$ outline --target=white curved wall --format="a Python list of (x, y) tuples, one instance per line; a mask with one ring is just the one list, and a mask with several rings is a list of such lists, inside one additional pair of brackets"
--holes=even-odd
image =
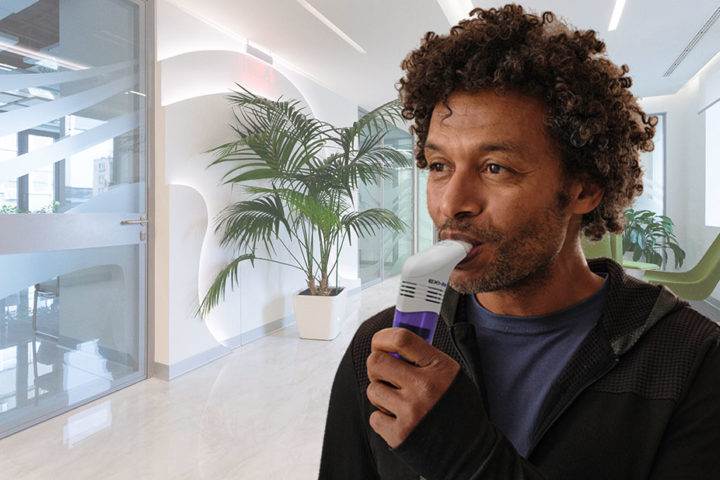
[[(270, 98), (286, 97), (301, 100), (316, 117), (339, 126), (349, 126), (357, 117), (357, 105), (285, 67), (274, 67), (244, 53), (238, 36), (230, 38), (167, 2), (158, 1), (157, 47), (158, 51), (156, 110), (155, 273), (155, 362), (168, 367), (173, 377), (173, 366), (183, 365), (175, 371), (182, 374), (192, 362), (199, 364), (227, 353), (223, 345), (238, 346), (247, 335), (254, 336), (266, 326), (292, 315), (292, 294), (304, 285), (300, 272), (273, 264), (256, 262), (255, 269), (248, 263), (240, 267), (240, 284), (203, 322), (194, 316), (194, 309), (218, 272), (231, 258), (230, 253), (220, 248), (214, 232), (214, 218), (228, 203), (241, 199), (243, 194), (219, 183), (224, 170), (220, 167), (206, 168), (212, 158), (206, 150), (232, 139), (233, 132), (228, 125), (233, 118), (226, 95), (239, 83), (257, 94)], [(342, 254), (340, 271), (349, 287), (357, 287), (357, 252), (355, 243)]]
[[(229, 51), (201, 51), (186, 53), (161, 61), (161, 76), (162, 80), (160, 92), (162, 107), (181, 101), (215, 93), (226, 95), (239, 84), (256, 94), (273, 99), (283, 96), (304, 101), (302, 95), (287, 78), (272, 67), (256, 58), (244, 53)], [(225, 109), (229, 109), (229, 104), (225, 102)]]
[[(207, 208), (202, 196), (194, 187), (182, 185), (170, 185), (170, 239), (169, 252), (171, 261), (169, 266), (170, 294), (169, 310), (171, 319), (170, 340), (173, 347), (170, 351), (171, 365), (204, 351), (218, 348), (219, 344), (209, 324), (193, 317), (198, 305), (198, 273), (201, 267), (201, 253), (208, 224)], [(192, 342), (184, 341), (192, 338)]]

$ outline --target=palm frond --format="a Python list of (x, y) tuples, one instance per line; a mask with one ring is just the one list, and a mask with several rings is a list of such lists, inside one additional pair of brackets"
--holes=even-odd
[(205, 318), (210, 311), (220, 303), (224, 299), (228, 280), (230, 280), (230, 288), (232, 289), (239, 285), (238, 272), (240, 263), (247, 260), (254, 261), (254, 254), (246, 254), (237, 257), (221, 270), (217, 275), (200, 304), (196, 312), (201, 318)]
[[(241, 91), (235, 93), (229, 97), (238, 108), (235, 112), (236, 124), (233, 128), (241, 140), (230, 144), (226, 144), (211, 150), (217, 157), (213, 164), (235, 161), (240, 162), (223, 177), (226, 183), (236, 183), (246, 181), (248, 177), (241, 175), (232, 175), (238, 170), (256, 169), (257, 163), (264, 163), (269, 175), (271, 170), (276, 170), (278, 176), (297, 174), (307, 167), (313, 160), (317, 158), (328, 140), (327, 132), (333, 130), (327, 123), (313, 118), (304, 112), (297, 102), (272, 101), (254, 95), (240, 86)], [(244, 163), (251, 159), (255, 160), (256, 164)]]
[(235, 106), (240, 107), (240, 110), (252, 125), (260, 127), (264, 130), (276, 130), (293, 131), (301, 134), (296, 137), (302, 144), (322, 136), (333, 129), (332, 126), (309, 115), (297, 100), (287, 101), (280, 99), (273, 101), (253, 94), (237, 83), (239, 91), (235, 91), (228, 97)]
[(373, 132), (388, 130), (401, 124), (402, 106), (398, 100), (393, 100), (376, 108), (364, 115), (353, 124), (352, 129), (357, 137), (371, 134)]
[(368, 151), (359, 151), (358, 154), (347, 167), (348, 171), (347, 176), (353, 180), (352, 184), (353, 188), (357, 188), (359, 183), (370, 185), (378, 183), (381, 178), (391, 178), (393, 170), (399, 168), (406, 168), (410, 166), (411, 162), (403, 153), (392, 147), (378, 147)]
[(283, 227), (287, 233), (291, 234), (292, 230), (282, 203), (278, 196), (265, 196), (235, 203), (222, 210), (217, 218), (215, 232), (218, 233), (222, 232), (221, 242), (222, 246), (234, 245), (242, 249), (254, 249), (258, 242), (268, 245), (272, 243), (272, 240), (280, 235), (280, 228)]
[(387, 209), (375, 208), (357, 212), (352, 212), (343, 216), (342, 223), (347, 232), (352, 232), (361, 237), (375, 234), (380, 228), (387, 228), (393, 231), (401, 231), (406, 228), (406, 224), (392, 212)]
[(309, 195), (305, 195), (299, 192), (286, 189), (276, 191), (276, 194), (288, 204), (288, 208), (297, 212), (297, 219), (301, 221), (307, 221), (321, 232), (326, 232), (338, 227), (341, 221), (336, 204), (331, 201), (322, 202), (315, 196)]

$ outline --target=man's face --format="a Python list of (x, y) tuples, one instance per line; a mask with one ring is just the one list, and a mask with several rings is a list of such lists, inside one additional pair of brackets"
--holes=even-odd
[(475, 246), (463, 262), (458, 265), (450, 277), (450, 284), (461, 293), (476, 293), (510, 289), (538, 284), (549, 271), (564, 244), (570, 216), (565, 209), (569, 201), (561, 172), (560, 158), (543, 125), (545, 107), (539, 100), (510, 92), (501, 97), (489, 90), (474, 93), (456, 92), (447, 99), (452, 113), (441, 103), (436, 106), (432, 115), (425, 147), (425, 155), (430, 169), (427, 186), (428, 209), (442, 239), (453, 238), (469, 241)]

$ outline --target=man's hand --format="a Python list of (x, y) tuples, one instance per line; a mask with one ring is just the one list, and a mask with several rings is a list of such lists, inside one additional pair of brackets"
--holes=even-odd
[[(367, 397), (372, 404), (379, 409), (370, 415), (370, 425), (387, 443), (390, 447), (394, 448), (401, 444), (425, 415), (447, 390), (460, 370), (459, 364), (453, 359), (429, 344), (419, 336), (404, 328), (389, 328), (377, 332), (372, 338), (371, 353), (367, 360), (367, 370), (370, 383), (367, 389)], [(399, 353), (406, 361), (394, 357), (389, 353)]]

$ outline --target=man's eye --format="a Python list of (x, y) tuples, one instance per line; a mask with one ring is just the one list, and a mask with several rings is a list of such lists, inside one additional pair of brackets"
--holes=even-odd
[(491, 164), (493, 163), (489, 164), (488, 164), (486, 168), (487, 168), (488, 172), (492, 174), (498, 174), (506, 170), (505, 168), (497, 164)]
[(429, 170), (434, 171), (442, 171), (445, 169), (445, 165), (441, 163), (430, 163), (429, 168)]

